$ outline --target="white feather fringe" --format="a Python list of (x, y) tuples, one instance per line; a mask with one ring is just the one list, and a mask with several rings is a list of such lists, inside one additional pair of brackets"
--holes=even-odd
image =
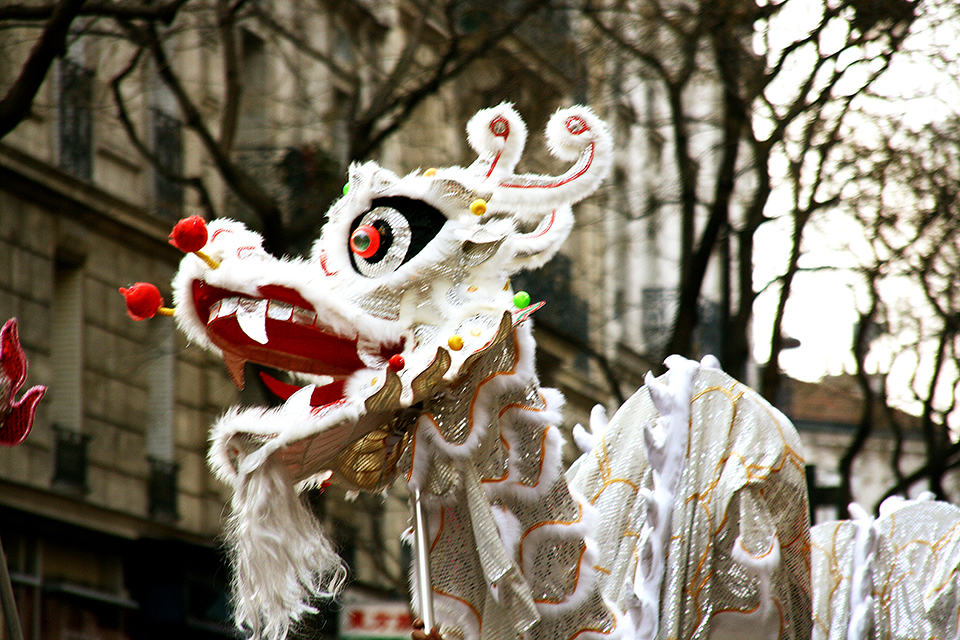
[(342, 588), (346, 575), (345, 568), (315, 517), (307, 510), (280, 465), (268, 459), (262, 466), (239, 478), (234, 487), (230, 516), (225, 535), (234, 573), (233, 580), (234, 617), (236, 624), (257, 639), (282, 640), (303, 615), (317, 611), (310, 603), (311, 599), (335, 595)]

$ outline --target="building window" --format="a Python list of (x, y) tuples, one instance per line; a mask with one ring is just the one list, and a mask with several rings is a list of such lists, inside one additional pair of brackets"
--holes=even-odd
[(54, 469), (52, 483), (53, 488), (69, 494), (85, 495), (87, 491), (87, 472), (86, 455), (88, 436), (68, 428), (55, 424), (55, 448)]
[(152, 111), (152, 144), (155, 155), (160, 166), (154, 169), (154, 203), (156, 215), (172, 222), (182, 218), (184, 190), (182, 183), (172, 178), (183, 174), (183, 145), (182, 122), (155, 107)]
[(175, 331), (173, 323), (159, 322), (150, 324), (148, 372), (149, 388), (146, 433), (147, 456), (150, 469), (147, 500), (149, 517), (164, 522), (174, 522), (179, 518), (177, 501), (178, 491), (177, 481), (178, 467), (175, 461), (174, 419), (175, 413)]
[(148, 457), (150, 472), (148, 483), (148, 509), (150, 518), (163, 522), (175, 522), (179, 517), (177, 505), (177, 478), (179, 466), (175, 463), (150, 457)]
[(83, 261), (81, 257), (58, 252), (54, 274), (53, 309), (51, 321), (51, 359), (53, 370), (51, 389), (51, 416), (57, 433), (54, 466), (53, 486), (59, 489), (83, 494), (86, 490), (86, 449), (87, 437), (82, 434), (83, 400), (82, 382), (83, 378)]
[(90, 180), (92, 176), (93, 142), (93, 123), (92, 112), (94, 71), (69, 58), (62, 58), (59, 65), (59, 125), (58, 129), (59, 147), (59, 168), (82, 180)]

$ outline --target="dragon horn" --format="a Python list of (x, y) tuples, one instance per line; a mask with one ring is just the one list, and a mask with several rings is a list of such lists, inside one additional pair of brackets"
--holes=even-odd
[[(574, 107), (558, 111), (551, 118), (545, 131), (550, 152), (559, 159), (575, 161), (573, 166), (561, 176), (546, 176), (530, 174), (512, 175), (512, 168), (522, 148), (522, 137), (519, 145), (511, 145), (510, 137), (517, 126), (510, 116), (512, 111), (490, 114), (506, 121), (508, 135), (504, 140), (503, 149), (498, 163), (499, 167), (489, 175), (495, 181), (487, 210), (511, 213), (523, 220), (542, 218), (544, 212), (569, 206), (588, 196), (598, 187), (610, 168), (612, 157), (612, 141), (604, 123), (585, 107)], [(492, 131), (499, 120), (495, 119), (489, 122)], [(481, 112), (475, 119), (485, 113)]]

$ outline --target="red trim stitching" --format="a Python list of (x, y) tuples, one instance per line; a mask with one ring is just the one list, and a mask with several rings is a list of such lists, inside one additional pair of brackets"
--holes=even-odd
[(521, 189), (542, 188), (547, 189), (560, 187), (580, 177), (589, 170), (594, 159), (595, 153), (595, 143), (591, 142), (589, 145), (589, 158), (585, 165), (578, 171), (574, 174), (552, 184), (545, 185), (529, 184), (531, 185), (516, 184), (500, 183), (499, 187), (508, 188), (517, 188)]

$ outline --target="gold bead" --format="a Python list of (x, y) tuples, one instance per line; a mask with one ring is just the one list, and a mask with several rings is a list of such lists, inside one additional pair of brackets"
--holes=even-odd
[(463, 338), (459, 335), (454, 335), (449, 338), (448, 343), (449, 346), (452, 350), (457, 351), (461, 350), (463, 348), (464, 344)]
[(487, 204), (485, 200), (481, 198), (478, 198), (472, 202), (470, 206), (470, 210), (474, 215), (481, 216), (486, 212), (487, 208)]

